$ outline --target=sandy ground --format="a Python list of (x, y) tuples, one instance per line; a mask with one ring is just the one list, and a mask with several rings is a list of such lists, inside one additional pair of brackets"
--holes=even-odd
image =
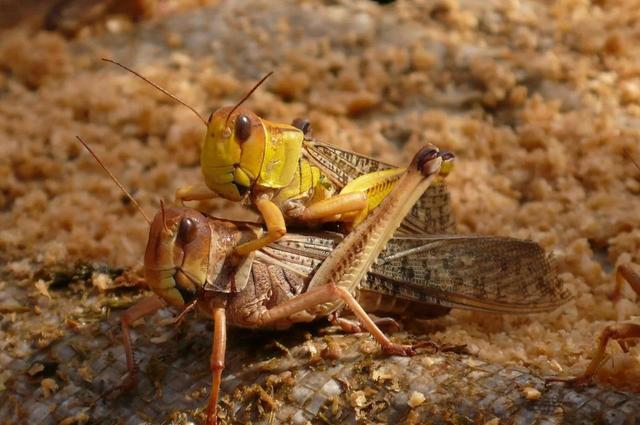
[[(205, 129), (195, 115), (99, 57), (119, 59), (167, 88), (204, 114), (235, 101), (263, 74), (274, 69), (275, 75), (247, 104), (266, 119), (288, 122), (296, 116), (310, 117), (316, 138), (397, 164), (405, 164), (419, 147), (429, 142), (456, 153), (458, 162), (448, 180), (459, 232), (533, 239), (555, 254), (561, 278), (576, 298), (553, 313), (520, 318), (458, 311), (426, 325), (435, 341), (466, 345), (486, 361), (525, 365), (542, 374), (574, 374), (585, 368), (596, 335), (604, 326), (640, 314), (635, 294), (627, 287), (617, 304), (608, 299), (615, 264), (640, 262), (640, 172), (629, 158), (640, 160), (640, 70), (637, 21), (640, 17), (639, 2), (505, 2), (445, 1), (428, 4), (402, 0), (383, 7), (371, 2), (279, 4), (256, 0), (185, 12), (171, 17), (155, 15), (138, 25), (109, 25), (71, 40), (54, 33), (14, 29), (0, 38), (0, 257), (5, 274), (0, 288), (18, 280), (34, 286), (34, 270), (82, 261), (94, 261), (139, 272), (148, 226), (75, 140), (77, 134), (86, 139), (150, 214), (158, 208), (160, 198), (171, 199), (176, 188), (199, 180), (198, 151)], [(639, 349), (623, 355), (618, 347), (611, 347), (612, 359), (603, 372), (625, 374), (619, 386), (637, 386), (640, 370)], [(217, 201), (197, 206), (233, 218), (252, 217), (238, 206)], [(9, 353), (17, 342), (5, 341)]]

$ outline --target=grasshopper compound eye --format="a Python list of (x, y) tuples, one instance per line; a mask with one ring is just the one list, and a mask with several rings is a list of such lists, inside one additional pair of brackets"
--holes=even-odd
[(308, 135), (310, 133), (311, 129), (311, 124), (308, 119), (302, 118), (295, 118), (292, 123), (292, 125), (302, 131), (304, 135)]
[(180, 222), (176, 239), (178, 243), (184, 246), (188, 244), (194, 240), (196, 236), (197, 232), (197, 225), (192, 219), (185, 217)]
[(455, 159), (455, 155), (451, 152), (447, 151), (439, 151), (439, 155), (442, 160), (441, 168), (439, 173), (440, 177), (446, 177), (452, 170), (454, 166)]
[(244, 115), (239, 115), (235, 122), (235, 136), (238, 141), (242, 143), (246, 141), (250, 137), (251, 131), (251, 122), (248, 116)]

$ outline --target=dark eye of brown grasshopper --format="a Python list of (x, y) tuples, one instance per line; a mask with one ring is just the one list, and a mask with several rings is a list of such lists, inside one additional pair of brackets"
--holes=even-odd
[(243, 142), (247, 140), (250, 136), (251, 132), (251, 123), (249, 117), (245, 115), (239, 115), (235, 122), (235, 137), (239, 142)]
[(183, 245), (187, 245), (195, 239), (197, 232), (196, 223), (192, 219), (184, 217), (180, 222), (176, 239), (179, 244)]

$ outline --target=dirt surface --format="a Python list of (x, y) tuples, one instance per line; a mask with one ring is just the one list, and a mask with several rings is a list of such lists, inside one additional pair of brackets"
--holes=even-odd
[[(637, 2), (535, 2), (499, 3), (464, 1), (420, 2), (400, 1), (384, 6), (362, 1), (348, 4), (314, 1), (304, 3), (255, 1), (230, 2), (171, 15), (156, 13), (138, 24), (97, 26), (73, 39), (54, 33), (15, 28), (0, 38), (0, 234), (0, 303), (2, 315), (0, 367), (27, 357), (68, 332), (47, 322), (47, 311), (69, 293), (59, 289), (42, 273), (81, 260), (139, 272), (148, 226), (73, 138), (81, 134), (149, 212), (156, 210), (160, 199), (172, 199), (176, 188), (199, 181), (198, 150), (205, 128), (191, 112), (114, 66), (100, 61), (101, 56), (118, 59), (167, 88), (205, 115), (220, 106), (235, 102), (261, 76), (274, 69), (275, 75), (247, 104), (266, 119), (288, 122), (301, 115), (310, 118), (316, 138), (397, 164), (405, 164), (422, 144), (432, 143), (456, 153), (458, 164), (448, 179), (459, 232), (531, 238), (556, 255), (561, 278), (576, 299), (553, 313), (523, 317), (502, 316), (458, 311), (425, 325), (423, 332), (443, 344), (463, 344), (484, 362), (523, 365), (540, 374), (576, 374), (586, 367), (595, 337), (604, 326), (640, 314), (635, 294), (627, 287), (617, 304), (608, 299), (615, 264), (640, 262), (640, 172), (629, 158), (640, 160), (640, 67), (638, 63)], [(639, 350), (633, 346), (627, 355), (614, 345), (600, 377), (624, 389), (637, 389), (640, 376)], [(236, 219), (252, 217), (238, 206), (218, 201), (195, 206)], [(22, 329), (21, 314), (42, 314), (39, 328)], [(82, 288), (93, 293), (112, 281), (91, 273), (93, 285)], [(23, 299), (7, 289), (16, 286), (33, 295)], [(6, 370), (0, 374), (0, 385), (13, 375)]]

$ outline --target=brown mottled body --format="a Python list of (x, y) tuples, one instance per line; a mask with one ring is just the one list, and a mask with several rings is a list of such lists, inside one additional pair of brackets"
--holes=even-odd
[[(254, 328), (261, 314), (273, 307), (304, 293), (308, 290), (309, 277), (298, 274), (274, 264), (267, 264), (257, 261), (253, 265), (249, 281), (244, 290), (229, 298), (227, 306), (227, 319), (229, 324), (237, 327)], [(451, 308), (413, 301), (383, 294), (374, 290), (365, 289), (367, 284), (365, 279), (360, 289), (356, 290), (354, 296), (363, 309), (369, 313), (396, 316), (409, 316), (426, 319), (434, 317), (434, 312), (438, 315), (446, 314)], [(317, 319), (318, 316), (307, 313), (301, 313), (271, 324), (269, 327), (276, 329), (285, 329), (296, 323), (307, 322)]]

